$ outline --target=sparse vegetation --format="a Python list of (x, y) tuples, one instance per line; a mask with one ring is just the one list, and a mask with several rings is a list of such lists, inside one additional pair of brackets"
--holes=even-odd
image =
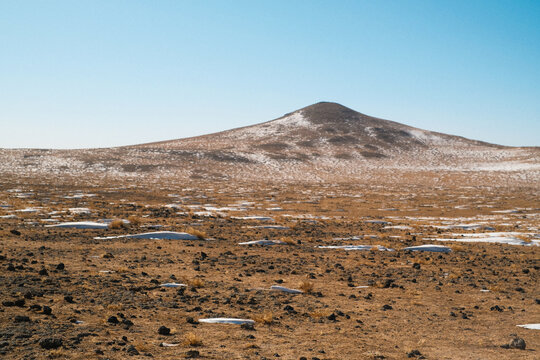
[(312, 282), (306, 281), (302, 281), (299, 287), (299, 289), (303, 291), (305, 293), (312, 293), (314, 289), (314, 285)]
[(266, 311), (266, 312), (252, 316), (253, 320), (258, 323), (268, 325), (273, 323), (274, 321), (274, 316), (272, 312), (268, 311)]
[(207, 238), (207, 234), (203, 231), (196, 229), (192, 228), (194, 227), (189, 227), (186, 231), (186, 233), (190, 234), (197, 237), (197, 238), (201, 240), (205, 240)]
[(124, 221), (120, 219), (116, 219), (111, 222), (108, 227), (111, 229), (120, 229), (125, 228), (126, 225)]
[(196, 334), (192, 332), (187, 332), (189, 333), (186, 333), (183, 344), (186, 346), (196, 347), (204, 345), (201, 337)]

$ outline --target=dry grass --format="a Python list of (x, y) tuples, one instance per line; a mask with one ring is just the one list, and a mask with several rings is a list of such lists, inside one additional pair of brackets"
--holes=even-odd
[(466, 249), (463, 245), (457, 244), (453, 244), (449, 246), (452, 250), (452, 251), (457, 252), (461, 252), (466, 251)]
[(207, 238), (207, 234), (203, 231), (195, 229), (191, 227), (189, 227), (186, 231), (187, 233), (197, 237), (197, 238), (201, 240), (205, 240)]
[(202, 346), (203, 344), (202, 338), (192, 332), (190, 332), (185, 335), (185, 338), (182, 345), (195, 347), (199, 346)]
[(195, 288), (202, 288), (205, 286), (205, 282), (201, 279), (197, 278), (196, 278), (189, 280), (188, 283), (191, 286)]
[(120, 219), (116, 219), (111, 222), (108, 227), (110, 228), (108, 229), (121, 229), (125, 227), (125, 225), (124, 221)]
[(303, 291), (305, 293), (312, 293), (314, 288), (314, 284), (312, 282), (306, 281), (302, 281), (299, 287), (299, 289)]
[(292, 238), (288, 237), (283, 237), (279, 240), (289, 245), (296, 245), (296, 243)]
[(128, 217), (128, 221), (130, 222), (130, 225), (135, 226), (139, 226), (143, 223), (142, 222), (141, 218), (138, 217), (134, 215), (132, 215)]
[(141, 353), (146, 353), (151, 352), (152, 349), (151, 349), (150, 345), (140, 340), (133, 342), (134, 347)]
[(268, 311), (261, 314), (256, 315), (252, 316), (253, 320), (257, 322), (257, 323), (264, 324), (268, 325), (273, 323), (274, 319), (273, 313)]

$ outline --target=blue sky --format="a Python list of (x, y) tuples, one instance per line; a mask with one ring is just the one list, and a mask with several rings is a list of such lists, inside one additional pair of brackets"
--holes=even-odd
[(334, 101), (364, 113), (418, 127), (506, 145), (540, 145), (540, 0), (371, 1), (271, 0), (267, 1), (164, 1), (110, 0), (44, 1), (2, 0), (0, 4), (0, 147), (78, 148), (126, 145), (192, 136), (266, 121), (319, 101)]

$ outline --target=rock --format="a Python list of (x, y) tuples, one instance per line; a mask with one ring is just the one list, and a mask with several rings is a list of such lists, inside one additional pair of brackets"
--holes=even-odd
[(249, 323), (242, 323), (240, 327), (245, 330), (255, 330), (254, 325), (255, 324)]
[(119, 321), (117, 317), (115, 316), (110, 316), (107, 321), (108, 323), (115, 324), (119, 324)]
[(415, 350), (417, 349), (413, 350), (407, 353), (407, 357), (409, 358), (418, 357), (422, 356), (422, 355), (419, 350)]
[(16, 236), (20, 236), (21, 234), (21, 232), (15, 229), (11, 229), (13, 230), (10, 230), (10, 233)]
[(189, 350), (186, 354), (186, 358), (196, 358), (200, 357), (200, 355), (199, 351), (195, 350)]
[(392, 310), (393, 309), (391, 305), (385, 304), (382, 308), (383, 311), (390, 310)]
[(170, 335), (170, 329), (164, 326), (162, 326), (158, 329), (158, 333), (161, 335)]
[(127, 353), (132, 356), (137, 355), (139, 355), (139, 353), (137, 349), (132, 345), (130, 345), (127, 349)]
[(199, 322), (193, 318), (191, 317), (187, 317), (186, 322), (192, 324), (199, 324)]
[(40, 340), (39, 345), (44, 349), (56, 349), (62, 346), (63, 342), (62, 339), (56, 338), (45, 338)]
[(48, 275), (48, 271), (44, 268), (43, 268), (37, 273), (42, 276), (46, 276)]
[(15, 315), (14, 322), (17, 323), (29, 322), (32, 320), (27, 316), (17, 315), (16, 317)]
[(58, 265), (57, 263), (56, 269), (59, 270), (64, 270), (65, 268), (65, 267), (64, 263), (59, 263)]
[(65, 295), (67, 296), (64, 296), (64, 300), (69, 303), (74, 303), (73, 297), (69, 295)]
[(24, 307), (25, 305), (25, 300), (23, 299), (18, 299), (14, 301), (14, 305), (18, 307)]
[(43, 314), (47, 315), (51, 315), (52, 311), (52, 309), (48, 306), (43, 306)]
[(421, 265), (418, 263), (413, 263), (413, 266), (411, 266), (415, 269), (421, 269)]
[(508, 349), (518, 349), (525, 350), (526, 346), (525, 340), (519, 337), (515, 337), (509, 342), (511, 343), (501, 346), (502, 347)]

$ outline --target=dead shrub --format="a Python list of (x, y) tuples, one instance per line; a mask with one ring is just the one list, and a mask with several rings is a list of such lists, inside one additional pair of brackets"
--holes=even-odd
[(261, 314), (256, 315), (252, 317), (254, 321), (258, 322), (256, 323), (264, 324), (268, 325), (273, 323), (274, 319), (273, 313), (268, 311)]
[(202, 338), (192, 332), (190, 332), (186, 334), (185, 337), (183, 344), (186, 346), (191, 346), (193, 347), (202, 346), (203, 344)]
[(197, 238), (201, 240), (205, 240), (207, 238), (207, 234), (203, 231), (195, 229), (191, 227), (186, 230), (187, 233), (197, 237)]
[(120, 219), (116, 219), (111, 222), (108, 227), (110, 228), (108, 229), (121, 229), (125, 227), (125, 225), (124, 221)]
[(302, 281), (299, 287), (300, 291), (301, 290), (305, 293), (312, 293), (314, 288), (314, 284), (312, 282), (306, 281)]

